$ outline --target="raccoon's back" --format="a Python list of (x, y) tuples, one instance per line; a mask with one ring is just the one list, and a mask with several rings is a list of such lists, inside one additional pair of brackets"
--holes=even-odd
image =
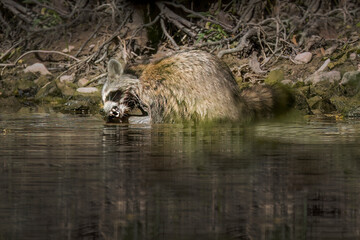
[(234, 120), (238, 118), (241, 111), (240, 92), (237, 84), (228, 66), (216, 57), (208, 53), (200, 51), (190, 51), (177, 54), (162, 60), (157, 63), (151, 64), (147, 66), (140, 77), (143, 89), (143, 94), (142, 98), (147, 100), (151, 110), (151, 116), (154, 122), (159, 122), (178, 118), (187, 120), (194, 119), (230, 119)]

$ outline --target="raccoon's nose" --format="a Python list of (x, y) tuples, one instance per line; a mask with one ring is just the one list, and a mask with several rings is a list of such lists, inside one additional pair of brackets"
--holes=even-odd
[(116, 106), (115, 106), (111, 109), (110, 114), (110, 116), (115, 117), (119, 117), (120, 115), (119, 108)]

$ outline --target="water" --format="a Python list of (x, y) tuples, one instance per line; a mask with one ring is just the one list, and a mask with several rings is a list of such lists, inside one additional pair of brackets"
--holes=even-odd
[(55, 114), (1, 115), (0, 122), (0, 239), (287, 239), (360, 239), (360, 122), (302, 122), (296, 121), (259, 123), (248, 126), (233, 125), (229, 124), (205, 126), (156, 125), (151, 127), (127, 125), (106, 125), (100, 118)]

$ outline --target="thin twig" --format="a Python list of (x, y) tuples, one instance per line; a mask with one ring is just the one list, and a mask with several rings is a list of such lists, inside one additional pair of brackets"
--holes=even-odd
[(237, 47), (230, 49), (221, 50), (217, 55), (220, 58), (224, 55), (226, 54), (238, 52), (244, 49), (247, 45), (247, 39), (256, 34), (256, 29), (252, 28), (253, 29), (248, 30), (241, 39)]
[(232, 30), (231, 26), (229, 26), (221, 22), (205, 17), (203, 15), (191, 10), (180, 4), (176, 4), (171, 2), (163, 2), (167, 5), (170, 5), (175, 7), (177, 8), (181, 8), (184, 12), (189, 13), (195, 16), (204, 20), (204, 21), (213, 23), (219, 25), (224, 28), (225, 31), (231, 32)]
[(94, 82), (98, 80), (107, 76), (107, 73), (103, 73), (94, 78), (84, 85), (84, 87), (88, 86)]
[(0, 64), (0, 66), (4, 66), (11, 67), (16, 66), (16, 65), (18, 62), (20, 60), (25, 56), (32, 53), (40, 53), (53, 54), (57, 54), (65, 56), (74, 60), (78, 62), (82, 61), (81, 60), (71, 55), (67, 54), (57, 51), (38, 50), (37, 50), (32, 50), (23, 54), (14, 61), (14, 63), (6, 64)]
[(75, 57), (79, 57), (78, 56), (83, 49), (87, 44), (94, 36), (102, 25), (102, 22), (98, 24), (95, 30), (89, 37), (81, 46), (75, 55)]
[(163, 32), (165, 35), (169, 40), (177, 51), (178, 50), (180, 49), (176, 42), (175, 41), (170, 35), (167, 31), (165, 25), (163, 18), (161, 18), (160, 21), (161, 27), (163, 31)]
[(102, 49), (110, 43), (115, 38), (119, 35), (121, 30), (126, 23), (130, 17), (132, 13), (132, 11), (130, 12), (128, 12), (123, 21), (112, 35), (103, 43), (102, 44), (98, 49), (98, 50), (93, 56), (92, 60), (96, 59), (99, 55)]
[(23, 38), (22, 40), (21, 40), (16, 43), (11, 47), (3, 54), (1, 55), (0, 60), (0, 61), (4, 60), (2, 59), (5, 58), (11, 51), (25, 41), (24, 40)]

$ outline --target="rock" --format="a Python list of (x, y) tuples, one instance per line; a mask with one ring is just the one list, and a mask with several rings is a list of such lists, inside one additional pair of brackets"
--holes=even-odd
[(7, 112), (12, 113), (16, 112), (21, 109), (21, 104), (18, 99), (13, 96), (11, 96), (7, 98), (0, 98), (0, 112)]
[(305, 114), (312, 114), (312, 112), (309, 105), (307, 100), (305, 96), (300, 90), (296, 89), (297, 90), (293, 91), (294, 101), (294, 108), (304, 113)]
[(18, 90), (24, 90), (22, 91), (28, 90), (32, 88), (35, 88), (36, 86), (36, 84), (32, 81), (31, 81), (24, 79), (20, 79), (16, 82), (16, 86)]
[(311, 61), (312, 57), (312, 53), (308, 52), (303, 52), (305, 53), (301, 53), (297, 55), (296, 56), (294, 60), (297, 64), (305, 64)]
[(324, 99), (320, 98), (322, 97), (316, 96), (309, 99), (308, 98), (308, 102), (312, 110), (319, 110), (321, 113), (326, 114), (332, 113), (332, 112), (336, 111), (336, 107), (331, 103), (329, 99)]
[(343, 76), (342, 81), (341, 79), (340, 85), (343, 86), (344, 91), (346, 96), (354, 96), (359, 93), (360, 87), (360, 71), (352, 71), (350, 72), (346, 72)]
[(50, 79), (47, 78), (49, 77), (42, 75), (38, 78), (39, 79), (34, 80), (34, 82), (37, 86), (38, 88), (42, 88), (44, 85), (48, 83)]
[(44, 86), (40, 88), (35, 96), (35, 99), (38, 100), (44, 99), (44, 98), (49, 96), (52, 97), (57, 96), (61, 96), (61, 92), (60, 91), (57, 87), (55, 82), (48, 82), (48, 83), (44, 85)]
[(339, 71), (332, 71), (328, 72), (323, 72), (315, 73), (307, 78), (306, 80), (305, 78), (305, 83), (310, 84), (310, 83), (315, 85), (321, 82), (325, 82), (325, 81), (329, 83), (333, 83), (337, 81), (340, 81), (341, 77), (341, 75)]
[(64, 105), (64, 110), (69, 111), (76, 111), (89, 110), (89, 106), (88, 105), (85, 101), (73, 100), (68, 100)]
[(24, 72), (26, 73), (29, 72), (34, 73), (38, 72), (42, 75), (46, 75), (48, 74), (52, 75), (51, 74), (47, 69), (44, 64), (40, 63), (36, 63), (32, 65), (25, 68)]
[(95, 46), (95, 44), (91, 44), (90, 46), (89, 44), (89, 50), (92, 50)]
[(78, 80), (78, 86), (81, 87), (85, 86), (89, 81), (89, 80), (85, 78), (82, 78)]
[(59, 89), (61, 92), (63, 96), (73, 96), (76, 90), (77, 85), (71, 82), (60, 82), (60, 80), (56, 80), (56, 84)]
[(72, 75), (63, 75), (59, 78), (60, 82), (64, 83), (62, 82), (73, 82), (74, 78), (74, 76)]
[(341, 80), (340, 84), (344, 86), (349, 85), (356, 87), (360, 87), (360, 71), (353, 71), (349, 72), (346, 72), (343, 76)]
[(72, 51), (75, 47), (73, 45), (69, 45), (69, 46), (61, 51), (64, 53), (68, 53)]
[(349, 55), (349, 59), (353, 61), (356, 60), (357, 56), (356, 52), (354, 52)]
[(357, 96), (353, 97), (339, 96), (333, 96), (330, 100), (333, 105), (335, 105), (336, 108), (338, 112), (342, 113), (343, 115), (348, 116), (355, 117), (355, 114), (356, 116), (359, 109), (358, 109), (360, 105), (360, 101)]
[(280, 81), (284, 80), (284, 73), (282, 69), (275, 69), (277, 70), (273, 70), (270, 72), (265, 80), (265, 83), (271, 85), (276, 84), (274, 83), (282, 82)]
[(294, 84), (295, 83), (291, 80), (287, 79), (286, 80), (282, 80), (281, 83), (284, 85), (293, 86)]
[(320, 96), (316, 96), (309, 98), (308, 101), (307, 101), (311, 109), (316, 109), (315, 105), (319, 103), (322, 99)]
[(338, 45), (336, 44), (332, 46), (327, 49), (326, 48), (325, 55), (331, 55), (338, 47)]
[(99, 91), (97, 88), (93, 87), (79, 87), (81, 88), (77, 88), (76, 91), (80, 93), (94, 93)]
[(329, 57), (324, 63), (316, 72), (317, 73), (324, 71), (329, 64), (331, 60), (330, 59)]

